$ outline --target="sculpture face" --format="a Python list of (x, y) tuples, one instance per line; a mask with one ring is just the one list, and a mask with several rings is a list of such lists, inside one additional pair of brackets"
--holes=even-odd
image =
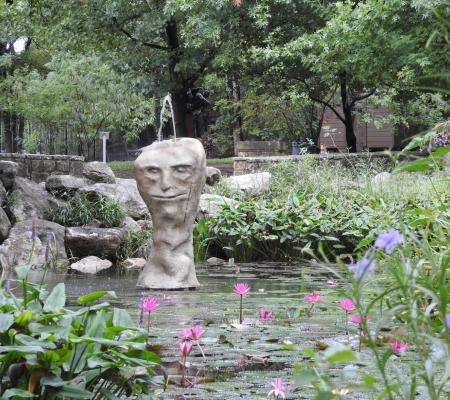
[(183, 138), (176, 141), (168, 140), (155, 143), (145, 148), (135, 162), (135, 171), (139, 192), (147, 205), (152, 216), (153, 228), (153, 245), (148, 262), (138, 281), (138, 285), (146, 287), (159, 288), (177, 288), (198, 286), (198, 282), (195, 276), (195, 267), (193, 259), (192, 238), (192, 227), (197, 211), (202, 188), (205, 180), (206, 166), (206, 159), (203, 147), (197, 139)]

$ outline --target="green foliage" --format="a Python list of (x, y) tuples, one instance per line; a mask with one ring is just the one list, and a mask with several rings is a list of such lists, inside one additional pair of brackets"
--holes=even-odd
[[(316, 253), (320, 249), (329, 255), (350, 253), (372, 242), (379, 232), (390, 227), (410, 225), (420, 236), (425, 228), (435, 232), (449, 217), (449, 212), (441, 204), (449, 201), (448, 183), (444, 174), (437, 173), (432, 176), (411, 176), (407, 174), (392, 175), (383, 183), (374, 182), (373, 175), (382, 167), (376, 165), (372, 168), (364, 164), (346, 168), (317, 161), (311, 156), (306, 156), (297, 164), (289, 162), (279, 164), (272, 168), (269, 197), (248, 199), (235, 206), (224, 206), (218, 216), (207, 221), (209, 238), (230, 252), (229, 256), (242, 261), (257, 259), (282, 259), (293, 256), (304, 257)], [(428, 223), (427, 215), (434, 215), (433, 221)]]
[(193, 235), (194, 255), (194, 260), (197, 262), (201, 262), (206, 261), (208, 254), (209, 239), (208, 236), (208, 225), (206, 219), (200, 218), (194, 225)]
[(68, 201), (63, 208), (51, 213), (48, 217), (53, 221), (65, 226), (80, 226), (91, 225), (96, 221), (103, 227), (119, 227), (124, 221), (126, 217), (126, 213), (118, 203), (114, 202), (103, 196), (85, 193), (81, 193)]
[(120, 251), (119, 258), (124, 259), (136, 257), (146, 257), (146, 251), (151, 243), (152, 239), (152, 230), (148, 229), (144, 229), (136, 232), (128, 232), (123, 239)]
[[(0, 281), (0, 375), (2, 379), (0, 383), (0, 394), (2, 398), (20, 398), (51, 399), (67, 398), (76, 399), (109, 399), (123, 396), (130, 397), (148, 392), (153, 367), (160, 363), (160, 357), (146, 349), (147, 332), (133, 325), (127, 311), (113, 307), (107, 302), (93, 304), (106, 295), (115, 296), (113, 292), (99, 292), (80, 297), (77, 301), (82, 307), (75, 310), (65, 308), (66, 299), (64, 283), (57, 284), (49, 293), (48, 288), (26, 281), (29, 267), (18, 273), (20, 282), (10, 281), (7, 288), (4, 281)], [(17, 283), (23, 288), (22, 297), (17, 297), (18, 288)]]
[[(424, 398), (436, 400), (449, 397), (448, 383), (450, 367), (448, 315), (448, 301), (449, 297), (448, 270), (450, 255), (447, 243), (450, 232), (448, 221), (443, 225), (431, 215), (430, 224), (436, 223), (440, 228), (437, 232), (424, 231), (422, 237), (418, 237), (406, 227), (404, 233), (405, 244), (400, 244), (390, 255), (382, 249), (368, 248), (361, 256), (375, 261), (377, 266), (371, 275), (356, 280), (345, 265), (336, 268), (328, 268), (345, 289), (337, 289), (338, 295), (352, 300), (356, 306), (354, 314), (364, 317), (360, 326), (362, 344), (371, 351), (364, 354), (364, 360), (376, 366), (376, 374), (366, 374), (359, 379), (355, 374), (355, 379), (345, 385), (347, 391), (375, 394), (384, 399), (411, 399), (419, 391)], [(322, 352), (315, 353), (308, 349), (300, 350), (312, 359), (294, 367), (295, 386), (300, 389), (311, 384), (318, 393), (338, 394), (343, 388), (343, 384), (334, 380), (328, 370), (331, 365), (338, 363), (343, 365), (360, 361), (363, 357), (343, 345), (335, 345)], [(400, 341), (408, 344), (407, 353), (413, 353), (406, 366), (400, 358), (393, 356), (394, 352), (386, 343)]]

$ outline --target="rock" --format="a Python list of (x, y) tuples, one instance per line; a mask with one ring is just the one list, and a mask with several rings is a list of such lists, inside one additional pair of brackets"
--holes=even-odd
[(135, 219), (143, 219), (149, 216), (148, 210), (138, 191), (136, 181), (133, 179), (123, 179), (117, 178), (115, 184), (97, 183), (93, 185), (79, 189), (77, 193), (97, 193), (102, 195), (113, 201), (118, 202), (119, 204), (129, 216)]
[(258, 195), (267, 192), (269, 188), (269, 180), (271, 176), (269, 172), (260, 172), (258, 173), (250, 174), (228, 177), (225, 181), (228, 187), (232, 190), (241, 191), (248, 195)]
[(68, 251), (70, 251), (73, 256), (81, 258), (94, 254), (100, 256), (115, 259), (125, 234), (125, 230), (118, 228), (107, 228), (85, 227), (72, 227), (66, 228), (65, 239), (65, 244)]
[(0, 206), (0, 245), (8, 236), (8, 234), (11, 227), (11, 224), (7, 215), (4, 210)]
[(65, 194), (71, 196), (79, 189), (93, 184), (85, 178), (77, 177), (70, 175), (50, 175), (45, 182), (45, 186), (46, 190), (56, 195), (60, 196)]
[[(60, 268), (65, 267), (69, 264), (64, 244), (64, 236), (65, 228), (56, 223), (40, 219), (29, 219), (15, 224), (10, 231), (8, 237), (0, 247), (0, 267), (6, 270), (10, 270), (17, 266), (28, 263), (31, 255), (31, 264), (36, 267), (40, 267), (45, 263), (46, 247), (49, 246), (49, 260), (52, 267)], [(36, 235), (34, 243), (32, 238), (33, 224)], [(34, 245), (34, 250), (32, 251)]]
[(49, 212), (58, 210), (61, 205), (61, 203), (54, 198), (40, 185), (30, 180), (20, 177), (16, 177), (13, 190), (10, 195), (11, 203), (10, 201), (9, 209), (16, 222), (23, 221), (33, 218), (39, 218), (44, 219)]
[(227, 261), (223, 259), (215, 257), (211, 257), (206, 260), (207, 264), (209, 264), (214, 265), (227, 263)]
[(149, 219), (143, 219), (145, 220), (140, 220), (136, 221), (138, 225), (139, 225), (141, 230), (152, 230), (152, 221)]
[(202, 189), (202, 194), (209, 194), (213, 193), (213, 189), (211, 185), (205, 184)]
[(199, 211), (203, 216), (208, 217), (216, 217), (221, 210), (224, 205), (235, 206), (240, 202), (233, 199), (214, 194), (202, 194), (200, 200)]
[(19, 167), (17, 163), (10, 161), (0, 161), (0, 180), (3, 184), (6, 190), (10, 189), (13, 185), (18, 172)]
[(83, 174), (85, 177), (95, 182), (110, 183), (115, 183), (116, 179), (114, 174), (110, 167), (108, 167), (104, 162), (93, 161), (95, 162), (89, 162), (84, 165)]
[(70, 265), (70, 269), (76, 271), (80, 273), (89, 274), (95, 274), (101, 271), (108, 269), (112, 266), (112, 262), (108, 260), (102, 259), (95, 256), (89, 256), (84, 258), (77, 262)]
[(0, 207), (2, 206), (6, 199), (7, 193), (5, 188), (4, 187), (3, 183), (0, 180)]
[(145, 267), (146, 261), (144, 258), (129, 258), (125, 260), (124, 260), (121, 265), (128, 271), (135, 271), (133, 270), (139, 271), (143, 269)]
[(127, 216), (122, 224), (121, 228), (123, 228), (127, 233), (130, 232), (137, 232), (141, 231), (141, 226), (135, 220), (128, 216)]
[(212, 167), (207, 167), (206, 170), (206, 184), (213, 186), (218, 182), (220, 181), (222, 175), (220, 170), (218, 168)]
[(391, 179), (391, 174), (388, 172), (382, 172), (380, 173), (379, 173), (372, 178), (372, 184), (376, 186), (381, 186)]

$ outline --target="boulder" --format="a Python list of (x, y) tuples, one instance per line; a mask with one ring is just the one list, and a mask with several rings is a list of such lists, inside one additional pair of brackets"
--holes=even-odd
[(227, 261), (223, 259), (216, 257), (211, 257), (206, 260), (207, 264), (214, 265), (224, 264), (228, 262)]
[(125, 230), (118, 228), (76, 227), (66, 228), (65, 239), (65, 244), (67, 249), (73, 256), (81, 258), (91, 255), (95, 255), (114, 259), (117, 257), (117, 253), (122, 243), (123, 238), (125, 234)]
[(223, 205), (236, 206), (239, 202), (233, 199), (225, 197), (215, 194), (202, 194), (200, 199), (199, 208), (199, 213), (205, 217), (216, 217), (221, 209)]
[(206, 184), (213, 186), (218, 182), (220, 181), (222, 175), (220, 170), (218, 168), (212, 167), (207, 167), (206, 170)]
[(108, 260), (99, 258), (95, 256), (89, 256), (84, 258), (77, 262), (70, 265), (70, 269), (76, 271), (80, 273), (89, 274), (95, 274), (101, 271), (108, 269), (112, 266), (112, 262)]
[(118, 202), (119, 204), (129, 216), (135, 219), (142, 219), (149, 216), (148, 210), (138, 191), (136, 181), (133, 179), (123, 179), (117, 178), (115, 184), (97, 183), (93, 185), (79, 189), (77, 193), (97, 193), (102, 195), (113, 201)]
[[(46, 253), (48, 253), (48, 260), (52, 267), (65, 267), (69, 264), (64, 244), (64, 236), (65, 228), (56, 223), (40, 219), (29, 219), (15, 224), (10, 231), (8, 237), (0, 247), (0, 267), (6, 270), (10, 270), (17, 266), (28, 263), (30, 261), (33, 266), (40, 267), (46, 262)], [(33, 241), (33, 230), (35, 233)], [(47, 245), (49, 250), (46, 250)]]
[(94, 182), (109, 183), (115, 183), (116, 181), (115, 175), (109, 166), (102, 162), (95, 161), (91, 162), (85, 163), (83, 171), (83, 175), (87, 178)]
[(140, 220), (136, 221), (139, 226), (141, 230), (152, 230), (153, 227), (151, 219), (142, 219), (144, 220)]
[(5, 188), (4, 187), (3, 183), (0, 180), (0, 207), (2, 206), (6, 199), (7, 193)]
[(16, 222), (23, 221), (33, 218), (39, 218), (44, 219), (47, 214), (52, 211), (57, 211), (61, 204), (54, 198), (39, 184), (27, 179), (20, 177), (16, 177), (13, 189), (10, 195), (10, 200), (9, 209), (13, 217)]
[(269, 187), (269, 181), (271, 174), (268, 172), (258, 172), (260, 173), (249, 174), (229, 177), (225, 179), (226, 184), (231, 190), (236, 191), (241, 191), (248, 195), (259, 195), (264, 193), (268, 191)]
[(45, 183), (46, 190), (58, 196), (65, 195), (71, 196), (79, 189), (88, 186), (92, 184), (88, 179), (80, 177), (76, 177), (71, 175), (50, 175), (47, 179)]
[(121, 263), (121, 264), (125, 270), (130, 271), (138, 271), (142, 270), (145, 267), (146, 261), (144, 258), (128, 258)]
[(11, 224), (8, 217), (6, 213), (0, 205), (0, 245), (8, 236), (8, 234), (11, 227)]
[(0, 180), (3, 184), (6, 189), (10, 189), (13, 185), (18, 172), (19, 167), (17, 163), (10, 161), (0, 161)]
[(123, 228), (127, 233), (130, 232), (137, 232), (141, 231), (141, 227), (135, 220), (128, 216), (127, 216), (122, 224), (121, 228)]

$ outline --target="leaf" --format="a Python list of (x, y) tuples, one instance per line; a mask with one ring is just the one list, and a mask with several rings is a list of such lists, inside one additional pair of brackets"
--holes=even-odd
[(65, 287), (64, 283), (60, 283), (55, 286), (50, 294), (45, 301), (43, 309), (47, 312), (53, 312), (58, 313), (64, 307), (66, 300), (65, 291)]
[(126, 310), (117, 308), (113, 308), (113, 325), (116, 326), (135, 328), (135, 324)]
[(37, 397), (28, 391), (20, 389), (15, 388), (13, 389), (9, 389), (4, 392), (1, 398), (4, 399), (8, 399), (12, 397), (26, 398), (30, 398)]
[(14, 317), (12, 314), (8, 314), (0, 313), (0, 333), (6, 332), (14, 322)]
[(357, 360), (355, 353), (348, 347), (344, 345), (337, 345), (330, 347), (323, 352), (324, 357), (328, 363), (333, 364), (344, 362), (353, 362)]
[(24, 264), (26, 265), (19, 266), (15, 268), (15, 270), (19, 280), (25, 280), (32, 266), (32, 264)]
[(300, 364), (296, 364), (294, 368), (293, 373), (294, 379), (297, 386), (309, 385), (310, 384), (318, 380), (318, 377), (316, 373), (313, 369), (305, 368), (303, 368)]
[(57, 392), (57, 398), (60, 399), (91, 399), (93, 395), (91, 392), (79, 387), (70, 385), (66, 385), (68, 386), (63, 386), (60, 391)]
[(97, 291), (99, 292), (94, 292), (77, 298), (77, 304), (81, 305), (84, 304), (88, 304), (93, 302), (107, 295), (109, 295), (114, 298), (118, 298), (117, 297), (114, 291)]
[(441, 167), (442, 161), (440, 160), (434, 160), (427, 158), (424, 159), (420, 159), (410, 162), (401, 164), (394, 169), (394, 172), (405, 172), (410, 171), (408, 172), (421, 171), (427, 171)]
[(44, 352), (44, 349), (40, 346), (34, 346), (36, 345), (28, 346), (13, 345), (9, 346), (0, 346), (0, 353), (7, 353), (15, 351), (22, 353), (35, 354), (40, 352)]

